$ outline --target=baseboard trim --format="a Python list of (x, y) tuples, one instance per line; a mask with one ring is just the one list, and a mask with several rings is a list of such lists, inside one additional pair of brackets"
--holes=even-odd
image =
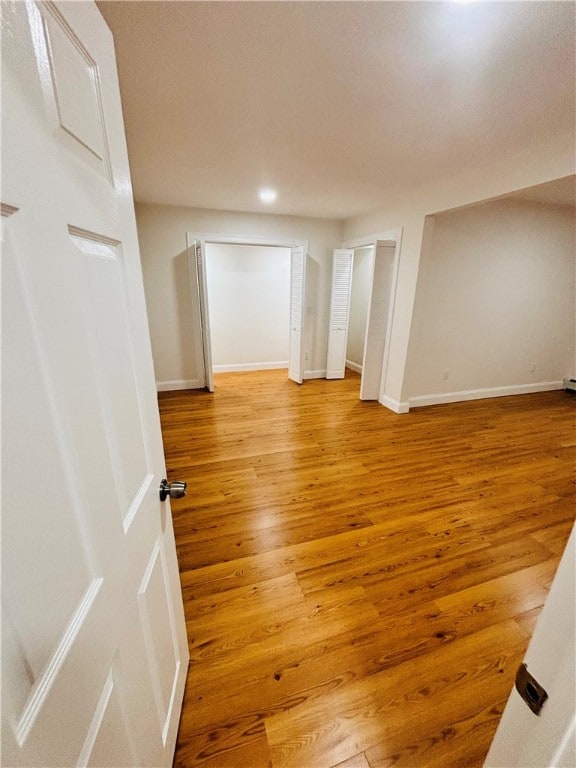
[(358, 364), (347, 359), (346, 358), (345, 365), (346, 367), (360, 374), (362, 374), (363, 368), (361, 367), (363, 366)]
[(410, 402), (402, 402), (394, 400), (386, 395), (382, 395), (379, 399), (380, 404), (398, 414), (408, 413), (410, 408)]
[(235, 364), (213, 365), (213, 372), (215, 373), (236, 372), (266, 370), (287, 369), (289, 365), (288, 361), (276, 361), (272, 362), (262, 362), (243, 364)]
[(471, 390), (440, 394), (413, 397), (409, 398), (409, 408), (472, 400), (526, 394), (563, 389), (563, 381), (552, 381), (521, 385), (513, 385), (500, 387)]
[(323, 370), (307, 371), (303, 372), (303, 380), (326, 378), (326, 371), (324, 368)]
[(172, 380), (156, 382), (156, 388), (158, 392), (191, 389), (200, 389), (205, 387), (204, 382), (198, 379), (193, 379), (189, 380)]

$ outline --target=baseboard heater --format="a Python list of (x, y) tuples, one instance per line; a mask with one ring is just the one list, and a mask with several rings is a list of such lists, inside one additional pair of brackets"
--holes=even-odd
[(565, 390), (576, 391), (576, 378), (565, 378), (564, 381), (564, 388)]

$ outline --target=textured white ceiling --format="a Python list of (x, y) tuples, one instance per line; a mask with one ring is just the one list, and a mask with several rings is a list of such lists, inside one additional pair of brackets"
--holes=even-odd
[[(386, 205), (399, 188), (479, 167), (483, 162), (546, 141), (551, 135), (575, 132), (575, 5), (571, 2), (165, 2), (134, 2), (107, 0), (98, 4), (115, 37), (134, 191), (136, 200), (184, 206), (344, 218)], [(256, 191), (264, 185), (278, 189), (278, 201), (271, 207), (259, 202)]]

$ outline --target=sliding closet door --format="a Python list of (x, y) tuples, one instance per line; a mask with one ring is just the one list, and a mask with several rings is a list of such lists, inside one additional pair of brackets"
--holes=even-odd
[(333, 379), (344, 378), (349, 321), (350, 304), (354, 251), (346, 249), (335, 249), (333, 253), (333, 263), (329, 328), (326, 374), (326, 379)]
[(375, 400), (379, 399), (386, 343), (391, 315), (392, 294), (395, 271), (396, 243), (392, 241), (378, 241), (375, 251), (373, 279), (365, 341), (360, 397), (363, 400)]
[(289, 379), (302, 384), (304, 371), (304, 338), (306, 303), (305, 293), (306, 279), (306, 253), (303, 246), (296, 246), (291, 248), (291, 278), (290, 301), (290, 335), (289, 358)]

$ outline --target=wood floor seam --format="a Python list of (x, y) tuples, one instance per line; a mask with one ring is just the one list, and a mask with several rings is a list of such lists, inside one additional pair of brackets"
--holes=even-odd
[(573, 524), (576, 499), (576, 414), (573, 397), (561, 391), (427, 407), (399, 416), (374, 403), (359, 402), (359, 376), (347, 370), (345, 380), (310, 380), (299, 386), (287, 380), (284, 370), (215, 375), (215, 393), (197, 390), (160, 393), (159, 399), (168, 475), (189, 482), (189, 496), (171, 503), (191, 656), (174, 765), (181, 768), (481, 768)]

